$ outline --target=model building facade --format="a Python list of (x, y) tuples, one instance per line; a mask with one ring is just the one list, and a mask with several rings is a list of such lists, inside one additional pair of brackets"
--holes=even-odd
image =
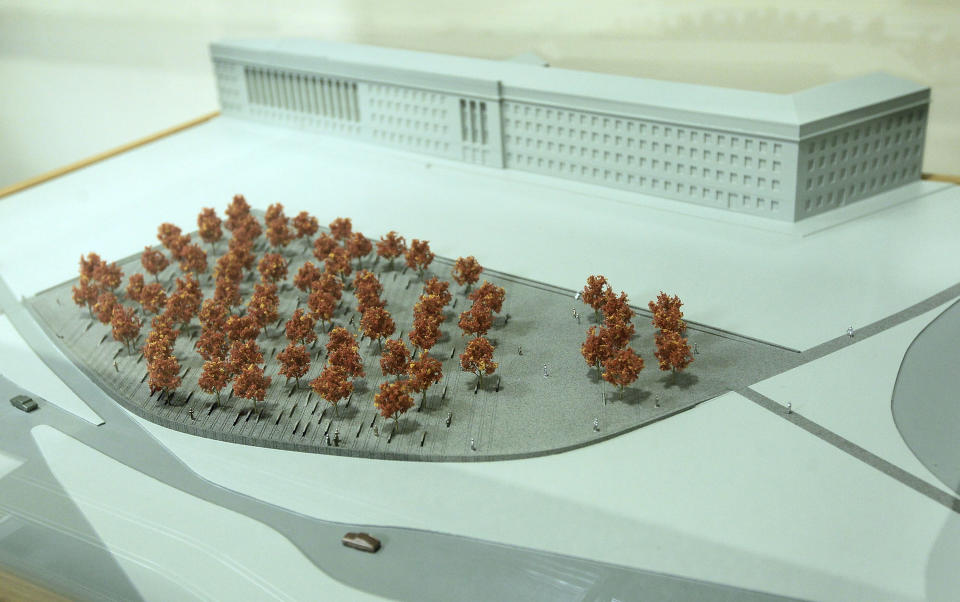
[(930, 88), (881, 72), (782, 95), (550, 68), (521, 62), (488, 60), (302, 39), (215, 43), (211, 49), (224, 114), (283, 124), (383, 146), (491, 167), (528, 171), (784, 221), (798, 221), (920, 179)]

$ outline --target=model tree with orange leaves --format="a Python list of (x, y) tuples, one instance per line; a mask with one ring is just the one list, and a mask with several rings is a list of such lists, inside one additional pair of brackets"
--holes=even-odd
[(490, 309), (484, 302), (476, 302), (467, 310), (461, 313), (458, 324), (463, 333), (463, 336), (470, 335), (477, 337), (485, 336), (492, 325), (492, 314)]
[(260, 332), (260, 326), (256, 319), (249, 315), (239, 316), (233, 315), (228, 317), (225, 326), (225, 330), (230, 340), (231, 341), (255, 340)]
[(389, 375), (398, 376), (405, 373), (410, 359), (410, 352), (406, 345), (402, 340), (396, 339), (387, 339), (385, 345), (385, 349), (381, 355), (380, 363), (381, 371), (385, 377)]
[(326, 322), (332, 319), (336, 308), (336, 299), (326, 291), (315, 288), (310, 294), (308, 298), (308, 307), (310, 314), (315, 320), (319, 320), (322, 326), (326, 327)]
[(404, 255), (407, 249), (405, 238), (401, 236), (395, 231), (390, 231), (378, 241), (376, 245), (378, 257), (388, 260), (388, 267), (392, 270), (395, 258)]
[(405, 254), (406, 265), (410, 268), (416, 270), (421, 278), (426, 270), (432, 262), (436, 255), (430, 249), (429, 242), (424, 240), (413, 239)]
[(372, 251), (373, 245), (361, 232), (353, 232), (347, 240), (345, 244), (349, 254), (352, 259), (356, 259), (358, 268), (362, 266), (362, 259)]
[(300, 388), (300, 378), (306, 375), (310, 367), (310, 356), (305, 346), (296, 344), (292, 342), (276, 356), (281, 365), (279, 373), (288, 379), (293, 378), (296, 380), (296, 387)]
[(498, 367), (497, 363), (493, 361), (493, 347), (487, 339), (483, 337), (479, 337), (470, 341), (459, 357), (461, 369), (466, 372), (472, 372), (478, 376), (476, 388), (479, 389), (482, 384), (482, 379), (484, 374), (488, 375), (494, 373)]
[(289, 227), (285, 217), (282, 219), (277, 219), (268, 223), (266, 234), (267, 239), (270, 245), (279, 252), (285, 249), (287, 245), (294, 240), (295, 234)]
[(102, 324), (107, 324), (111, 321), (114, 308), (118, 302), (115, 295), (111, 292), (102, 292), (98, 297), (96, 302), (93, 306), (93, 313)]
[(170, 354), (163, 356), (156, 357), (147, 364), (149, 381), (148, 382), (151, 395), (158, 390), (169, 396), (180, 386), (181, 382), (179, 362), (175, 356)]
[(90, 317), (93, 318), (93, 307), (96, 303), (100, 293), (98, 286), (88, 276), (81, 276), (77, 285), (72, 287), (72, 298), (75, 304), (82, 308), (87, 307), (90, 313)]
[(619, 397), (622, 401), (624, 387), (629, 385), (636, 380), (644, 366), (643, 359), (632, 349), (628, 347), (616, 351), (602, 363), (604, 368), (602, 375), (604, 380), (619, 388)]
[(217, 215), (215, 209), (211, 208), (203, 208), (197, 218), (198, 232), (202, 240), (211, 246), (211, 251), (215, 251), (215, 243), (222, 239), (223, 234), (221, 226), (222, 221)]
[(408, 335), (410, 342), (424, 353), (429, 351), (436, 343), (439, 339), (441, 334), (439, 326), (439, 319), (434, 316), (426, 315), (417, 315), (414, 319), (413, 327)]
[(330, 365), (326, 365), (320, 375), (311, 381), (310, 385), (313, 391), (335, 408), (334, 409), (335, 416), (339, 417), (338, 408), (338, 402), (349, 397), (353, 391), (353, 384), (348, 378), (346, 373), (343, 369)]
[(387, 381), (381, 383), (379, 392), (375, 395), (374, 402), (375, 407), (379, 410), (381, 415), (386, 419), (392, 418), (394, 422), (393, 434), (399, 433), (399, 419), (401, 415), (410, 409), (414, 405), (411, 397), (407, 391), (407, 386), (405, 381)]
[(307, 260), (299, 269), (294, 278), (294, 285), (300, 290), (306, 293), (311, 292), (312, 284), (320, 278), (323, 272), (311, 262)]
[(277, 253), (267, 253), (261, 259), (258, 265), (258, 269), (264, 281), (275, 283), (282, 281), (287, 277), (288, 269), (288, 265), (286, 259), (281, 255)]
[(132, 308), (128, 308), (120, 304), (118, 304), (113, 307), (111, 319), (112, 335), (115, 340), (124, 344), (130, 354), (133, 352), (133, 344), (139, 336), (141, 331), (142, 323)]
[(122, 269), (115, 263), (110, 263), (102, 262), (93, 269), (93, 279), (102, 290), (113, 290), (120, 286), (122, 282), (123, 274)]
[(143, 310), (149, 314), (155, 314), (167, 304), (167, 293), (159, 282), (155, 282), (145, 285), (140, 295), (140, 303)]
[(342, 247), (337, 246), (328, 254), (324, 260), (326, 272), (337, 275), (346, 283), (348, 278), (352, 271), (349, 254), (347, 250)]
[(435, 276), (425, 281), (423, 289), (423, 296), (431, 296), (435, 297), (439, 300), (441, 309), (451, 302), (453, 296), (449, 291), (449, 282), (441, 280)]
[(225, 210), (227, 217), (225, 224), (226, 229), (232, 232), (246, 217), (250, 217), (250, 207), (243, 195), (238, 194), (233, 197), (231, 202)]
[(145, 283), (143, 275), (139, 273), (134, 273), (129, 277), (127, 287), (125, 291), (126, 297), (130, 300), (139, 303), (140, 299)]
[(500, 313), (502, 310), (502, 306), (505, 299), (505, 290), (501, 287), (487, 281), (485, 281), (482, 285), (468, 295), (468, 299), (475, 303), (482, 303), (488, 307), (494, 313)]
[(686, 324), (682, 319), (684, 314), (680, 309), (683, 303), (676, 294), (672, 297), (661, 291), (655, 300), (648, 303), (648, 307), (653, 314), (652, 324), (662, 331), (672, 331), (681, 334), (686, 330)]
[(196, 350), (204, 360), (209, 361), (215, 359), (224, 359), (228, 353), (229, 347), (227, 336), (223, 330), (215, 329), (204, 329), (198, 339), (195, 345)]
[(221, 403), (221, 390), (225, 388), (232, 378), (231, 365), (222, 358), (210, 358), (204, 364), (198, 382), (199, 387), (204, 391), (208, 393), (212, 393), (216, 395), (216, 401), (213, 407), (218, 407)]
[(455, 262), (452, 272), (452, 275), (455, 281), (462, 286), (465, 285), (464, 293), (468, 293), (473, 284), (477, 282), (483, 270), (482, 266), (478, 263), (474, 256), (460, 257)]
[(339, 246), (337, 240), (333, 238), (329, 233), (323, 232), (313, 241), (313, 253), (315, 258), (319, 261), (324, 262), (333, 249)]
[(153, 249), (147, 245), (141, 255), (141, 264), (146, 271), (155, 277), (155, 281), (159, 282), (159, 274), (169, 265), (169, 261), (162, 251)]
[(601, 275), (592, 275), (588, 277), (585, 287), (581, 292), (583, 301), (589, 306), (594, 309), (596, 321), (600, 322), (600, 312), (607, 299), (607, 293), (609, 286), (605, 277)]
[(243, 399), (252, 400), (256, 411), (258, 401), (263, 401), (272, 378), (264, 376), (263, 368), (254, 364), (249, 364), (241, 371), (236, 375), (234, 383), (234, 394)]
[(247, 306), (247, 315), (254, 318), (262, 331), (266, 332), (267, 327), (278, 318), (279, 298), (277, 292), (277, 286), (272, 283), (267, 284), (256, 284), (254, 288), (254, 292)]
[(441, 362), (426, 354), (415, 361), (410, 362), (408, 366), (408, 386), (411, 391), (421, 393), (421, 405), (425, 402), (427, 390), (434, 384), (438, 383), (441, 379), (443, 375)]
[(179, 263), (181, 271), (188, 273), (201, 274), (207, 271), (207, 256), (205, 251), (197, 244), (186, 244), (181, 250)]
[(601, 366), (606, 360), (612, 356), (616, 349), (610, 342), (610, 336), (606, 329), (599, 329), (595, 326), (591, 326), (587, 332), (587, 336), (585, 341), (581, 347), (581, 353), (588, 365), (596, 369), (598, 380), (601, 375)]
[(229, 358), (233, 373), (239, 373), (249, 365), (261, 365), (264, 360), (262, 352), (256, 341), (252, 340), (233, 341), (230, 347)]
[(687, 339), (677, 332), (668, 330), (657, 333), (655, 340), (656, 347), (655, 356), (659, 362), (659, 367), (661, 371), (671, 370), (673, 375), (685, 369), (693, 360)]
[(350, 218), (336, 217), (329, 225), (330, 234), (338, 241), (344, 241), (348, 239), (352, 233), (352, 223)]
[(319, 224), (317, 218), (312, 216), (307, 211), (301, 211), (298, 215), (293, 218), (292, 223), (297, 233), (297, 238), (302, 238), (305, 242), (305, 250), (309, 249), (312, 236), (319, 230)]
[(285, 334), (287, 338), (291, 343), (298, 342), (302, 344), (309, 344), (316, 340), (315, 325), (315, 318), (309, 313), (305, 313), (302, 309), (298, 308), (294, 312), (290, 319), (285, 323)]
[(363, 313), (360, 323), (361, 330), (366, 337), (377, 340), (379, 349), (382, 351), (382, 339), (390, 337), (395, 331), (395, 324), (390, 314), (386, 309), (379, 307), (372, 307)]

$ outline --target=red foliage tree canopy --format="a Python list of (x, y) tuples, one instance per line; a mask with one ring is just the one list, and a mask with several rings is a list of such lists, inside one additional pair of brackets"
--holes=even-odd
[(270, 222), (266, 232), (267, 239), (271, 246), (277, 249), (285, 248), (295, 237), (294, 233), (289, 227), (285, 220), (278, 220)]
[(188, 244), (183, 246), (180, 252), (180, 269), (184, 272), (199, 274), (206, 272), (207, 268), (207, 256), (205, 251), (197, 244)]
[(294, 312), (290, 319), (286, 322), (285, 329), (285, 334), (288, 340), (292, 342), (298, 342), (304, 344), (309, 344), (316, 340), (315, 325), (315, 319), (309, 314), (298, 308)]
[(250, 207), (243, 196), (238, 194), (233, 197), (232, 201), (228, 206), (225, 211), (227, 218), (225, 225), (226, 229), (233, 231), (245, 218), (250, 216)]
[(127, 347), (128, 351), (132, 351), (132, 344), (139, 336), (142, 325), (141, 321), (132, 308), (128, 308), (120, 304), (116, 304), (113, 309), (111, 318), (112, 334), (114, 340), (122, 343)]
[(306, 293), (311, 291), (312, 284), (320, 278), (323, 272), (311, 262), (307, 261), (300, 268), (294, 278), (294, 285), (300, 290)]
[(171, 245), (176, 243), (177, 239), (181, 236), (182, 232), (181, 228), (171, 223), (163, 223), (158, 226), (157, 238), (165, 248), (170, 249)]
[(332, 319), (336, 306), (336, 301), (333, 296), (325, 291), (318, 289), (314, 289), (310, 294), (308, 298), (308, 309), (315, 320), (319, 320), (323, 324)]
[(220, 301), (214, 298), (203, 300), (198, 314), (198, 318), (201, 324), (205, 329), (222, 330), (225, 328), (227, 319), (230, 315), (229, 311), (226, 305)]
[(81, 307), (87, 306), (90, 309), (92, 317), (92, 309), (97, 300), (101, 292), (99, 288), (91, 279), (86, 276), (81, 276), (77, 285), (72, 288), (72, 298), (75, 304)]
[(225, 388), (231, 379), (232, 375), (230, 365), (221, 358), (212, 358), (204, 363), (201, 374), (198, 380), (198, 385), (204, 392), (216, 394), (217, 404), (220, 404), (220, 391)]
[(372, 243), (360, 232), (353, 232), (346, 242), (346, 247), (351, 258), (360, 260), (371, 252), (373, 247)]
[(413, 239), (405, 254), (405, 258), (407, 266), (417, 271), (421, 275), (432, 262), (436, 255), (430, 251), (429, 241)]
[(319, 227), (317, 218), (312, 216), (306, 211), (301, 211), (298, 215), (293, 218), (292, 223), (297, 232), (297, 237), (308, 240), (318, 231)]
[(325, 270), (329, 273), (337, 275), (344, 279), (349, 276), (352, 270), (349, 253), (342, 247), (337, 246), (329, 253), (324, 261), (325, 265)]
[(204, 329), (195, 344), (195, 348), (202, 358), (208, 361), (214, 359), (225, 359), (229, 348), (229, 345), (226, 333), (220, 330), (208, 329)]
[(227, 334), (231, 341), (255, 340), (259, 334), (261, 328), (258, 322), (251, 315), (237, 316), (233, 315), (228, 318), (225, 325)]
[(644, 365), (643, 359), (638, 355), (631, 348), (627, 347), (616, 351), (603, 362), (604, 370), (602, 374), (603, 379), (619, 388), (621, 398), (623, 388), (634, 382), (637, 378)]
[(413, 310), (414, 318), (421, 316), (427, 317), (433, 319), (438, 322), (443, 322), (446, 318), (443, 312), (443, 308), (445, 305), (444, 300), (441, 296), (429, 294), (425, 294), (420, 296), (414, 306)]
[(306, 348), (302, 345), (298, 345), (294, 343), (290, 343), (286, 348), (277, 355), (277, 359), (281, 365), (279, 373), (287, 378), (295, 378), (299, 387), (299, 379), (308, 373), (310, 366), (310, 355)]
[(218, 302), (229, 308), (235, 307), (241, 304), (242, 300), (240, 293), (239, 285), (239, 281), (219, 280), (215, 284), (214, 299)]
[(379, 307), (373, 307), (363, 313), (360, 324), (361, 329), (365, 336), (378, 341), (378, 344), (381, 339), (389, 337), (395, 332), (395, 323), (388, 311)]
[(446, 306), (452, 299), (452, 295), (449, 291), (449, 282), (440, 280), (438, 277), (434, 276), (426, 281), (423, 288), (423, 294), (427, 296), (436, 296), (441, 302), (441, 307)]
[(98, 297), (96, 302), (93, 306), (93, 312), (99, 321), (104, 324), (110, 323), (114, 307), (117, 305), (117, 297), (111, 292), (102, 292)]
[(282, 223), (286, 225), (288, 220), (285, 214), (283, 204), (279, 203), (275, 203), (268, 206), (264, 216), (264, 220), (268, 227), (276, 223)]
[(277, 286), (272, 283), (265, 284), (261, 283), (255, 285), (253, 294), (247, 306), (247, 314), (255, 319), (261, 329), (265, 330), (268, 325), (278, 319), (279, 298), (277, 292)]
[(348, 239), (352, 232), (352, 223), (350, 218), (337, 217), (329, 225), (329, 229), (332, 236), (338, 241), (342, 241)]
[(613, 349), (621, 349), (627, 346), (635, 331), (633, 324), (629, 322), (622, 322), (615, 318), (606, 320), (603, 330), (607, 341)]
[(143, 275), (139, 273), (133, 273), (128, 279), (128, 284), (125, 292), (128, 299), (139, 303), (141, 294), (145, 284)]
[(656, 350), (654, 355), (659, 360), (659, 368), (663, 371), (670, 370), (674, 373), (684, 370), (693, 360), (686, 338), (677, 332), (669, 330), (662, 330), (655, 335)]
[(325, 271), (314, 283), (311, 288), (314, 290), (321, 290), (331, 295), (336, 301), (342, 298), (343, 281), (333, 274)]
[(493, 374), (499, 365), (493, 361), (493, 347), (486, 338), (480, 337), (470, 341), (459, 357), (461, 369), (466, 372), (471, 372), (478, 375), (478, 388), (482, 380), (484, 374)]
[(156, 313), (167, 304), (167, 295), (162, 285), (157, 282), (155, 282), (145, 285), (140, 294), (140, 302), (141, 306), (146, 313), (152, 314)]
[(249, 365), (259, 365), (263, 363), (263, 354), (255, 340), (233, 341), (230, 347), (229, 356), (231, 366), (234, 373), (240, 373)]
[(331, 330), (328, 337), (328, 341), (326, 347), (328, 354), (332, 354), (337, 350), (343, 348), (351, 348), (356, 346), (356, 341), (353, 335), (346, 329), (342, 327), (336, 327)]
[(422, 395), (422, 401), (426, 399), (426, 393), (430, 386), (439, 382), (443, 375), (441, 362), (428, 355), (424, 354), (418, 360), (410, 362), (408, 366), (408, 376), (409, 374), (408, 386), (411, 391), (421, 393)]
[(338, 245), (337, 241), (329, 233), (322, 233), (314, 240), (313, 247), (313, 253), (316, 259), (324, 262), (329, 255)]
[(495, 313), (500, 313), (505, 297), (505, 291), (503, 288), (486, 281), (482, 285), (467, 296), (474, 303), (482, 303), (489, 307)]
[(414, 405), (411, 397), (407, 391), (406, 384), (404, 381), (388, 381), (381, 383), (379, 392), (375, 395), (374, 404), (384, 418), (392, 418), (394, 421), (394, 432), (397, 432), (399, 425), (399, 417)]
[(266, 395), (266, 391), (272, 379), (264, 376), (264, 370), (259, 366), (252, 364), (246, 366), (243, 371), (238, 373), (234, 382), (234, 393), (240, 398), (252, 400), (256, 409), (256, 401), (263, 401)]
[(399, 235), (396, 231), (390, 231), (377, 242), (376, 246), (378, 256), (389, 261), (389, 266), (392, 267), (395, 258), (405, 254), (406, 250), (406, 242), (404, 237)]
[(483, 268), (472, 255), (467, 257), (459, 257), (455, 263), (452, 271), (452, 275), (455, 281), (461, 285), (465, 285), (468, 291), (470, 286), (478, 281)]
[(212, 245), (221, 239), (223, 234), (221, 226), (222, 220), (217, 216), (216, 211), (212, 208), (203, 208), (197, 218), (197, 222), (199, 234), (202, 240), (207, 243)]
[(436, 343), (439, 339), (441, 334), (439, 326), (439, 321), (435, 316), (419, 315), (414, 318), (413, 327), (408, 335), (409, 339), (414, 346), (425, 352), (429, 351)]
[(169, 261), (162, 251), (153, 249), (149, 247), (145, 247), (141, 257), (141, 264), (146, 271), (158, 279), (158, 274), (164, 270), (169, 265)]
[(320, 375), (310, 382), (310, 386), (314, 392), (333, 406), (336, 415), (338, 415), (338, 404), (340, 400), (345, 399), (353, 392), (353, 383), (347, 378), (347, 374), (341, 369), (328, 365), (323, 370)]
[(648, 303), (648, 307), (653, 314), (652, 324), (662, 331), (672, 331), (682, 334), (686, 329), (685, 323), (682, 319), (684, 313), (680, 310), (682, 303), (678, 296), (671, 297), (661, 291), (655, 300)]
[(231, 238), (228, 244), (228, 253), (231, 257), (231, 262), (234, 262), (243, 269), (251, 269), (256, 261), (256, 257), (253, 251), (253, 241), (236, 237), (240, 230), (234, 231), (234, 238)]
[(360, 378), (366, 374), (362, 363), (362, 359), (359, 354), (358, 347), (354, 345), (351, 347), (344, 346), (336, 349), (329, 354), (328, 361), (331, 366), (343, 370), (348, 376)]
[(385, 347), (384, 351), (381, 355), (380, 364), (381, 369), (384, 376), (392, 375), (397, 376), (406, 372), (408, 363), (410, 359), (410, 352), (406, 345), (402, 340), (396, 339), (387, 339), (385, 343)]
[(282, 255), (275, 253), (266, 253), (259, 262), (258, 269), (264, 280), (275, 283), (285, 279), (288, 271), (288, 265), (286, 260)]
[(599, 320), (599, 313), (606, 299), (606, 294), (609, 289), (609, 285), (606, 278), (601, 275), (592, 275), (588, 277), (585, 287), (581, 292), (584, 303), (593, 308)]
[(175, 356), (169, 355), (156, 357), (147, 364), (149, 380), (148, 383), (152, 394), (159, 390), (168, 393), (176, 390), (181, 385), (180, 369), (180, 365)]
[(199, 310), (199, 304), (194, 296), (187, 291), (181, 290), (176, 292), (168, 298), (165, 310), (165, 314), (174, 322), (187, 326)]
[(96, 269), (104, 262), (97, 253), (90, 252), (85, 258), (82, 254), (79, 261), (79, 275), (93, 281)]
[(610, 334), (604, 329), (599, 329), (593, 325), (587, 332), (587, 336), (585, 341), (581, 347), (581, 353), (587, 364), (597, 369), (599, 375), (601, 364), (613, 354), (616, 349), (611, 343)]
[(479, 303), (474, 303), (471, 308), (461, 313), (458, 324), (464, 335), (472, 335), (475, 337), (485, 336), (492, 325), (492, 314), (490, 308), (481, 302)]
[(233, 236), (231, 242), (235, 241), (246, 244), (252, 244), (262, 234), (263, 229), (258, 220), (252, 215), (246, 215), (238, 220), (232, 232)]
[(93, 279), (97, 282), (101, 289), (108, 290), (116, 289), (121, 284), (123, 276), (122, 269), (115, 263), (110, 263), (102, 262), (93, 269)]
[(602, 304), (601, 310), (607, 322), (612, 322), (629, 323), (634, 315), (634, 311), (630, 308), (628, 298), (625, 292), (621, 292), (619, 296), (615, 295), (609, 288)]

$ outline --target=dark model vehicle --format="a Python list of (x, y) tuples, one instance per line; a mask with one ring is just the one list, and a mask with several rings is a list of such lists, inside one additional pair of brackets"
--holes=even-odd
[(10, 399), (10, 402), (13, 407), (25, 412), (31, 412), (39, 408), (36, 401), (29, 397), (24, 395), (18, 395)]
[(342, 545), (370, 553), (376, 553), (381, 547), (380, 541), (366, 533), (348, 532), (342, 539)]

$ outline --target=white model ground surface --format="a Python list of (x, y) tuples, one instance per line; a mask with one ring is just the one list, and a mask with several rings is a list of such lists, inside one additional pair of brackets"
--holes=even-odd
[[(191, 437), (141, 421), (142, 425), (204, 478), (274, 504), (325, 519), (421, 528), (519, 545), (785, 595), (821, 599), (950, 599), (958, 586), (952, 565), (960, 550), (960, 516), (942, 501), (947, 490), (891, 439), (890, 387), (911, 332), (935, 317), (935, 311), (851, 345), (758, 386), (756, 390), (781, 405), (778, 413), (733, 392), (680, 415), (598, 445), (554, 456), (483, 464), (427, 464), (375, 461), (281, 452)], [(257, 205), (279, 202), (329, 218), (350, 214), (356, 228), (372, 236), (393, 229), (428, 240), (439, 255), (473, 254), (497, 270), (569, 288), (580, 288), (588, 274), (601, 272), (636, 301), (652, 298), (661, 289), (682, 297), (687, 318), (802, 351), (891, 316), (960, 282), (960, 270), (952, 260), (960, 250), (960, 190), (927, 182), (857, 206), (858, 220), (842, 210), (814, 227), (774, 228), (749, 219), (717, 220), (707, 213), (671, 211), (666, 203), (584, 185), (555, 188), (552, 181), (525, 174), (492, 174), (488, 171), (219, 118), (209, 123), (3, 200), (0, 204), (0, 271), (17, 294), (29, 296), (73, 276), (78, 255), (95, 249), (106, 258), (122, 258), (151, 238), (159, 221), (192, 224), (198, 206), (220, 206), (237, 191)], [(936, 491), (913, 485), (792, 423), (781, 410), (790, 401), (799, 414), (875, 455)], [(32, 389), (50, 377), (40, 369), (27, 367), (16, 378), (21, 386)], [(179, 490), (156, 493), (174, 505)], [(857, 368), (860, 388), (842, 376)], [(87, 495), (111, 496), (107, 488)]]

